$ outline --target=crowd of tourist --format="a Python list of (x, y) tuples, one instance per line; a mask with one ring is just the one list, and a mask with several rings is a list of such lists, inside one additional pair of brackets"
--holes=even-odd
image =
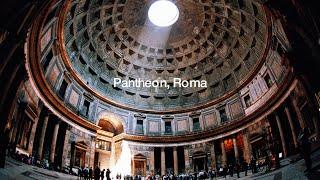
[[(79, 168), (77, 174), (79, 179), (90, 180), (94, 179), (95, 180), (102, 180), (106, 179), (107, 180), (111, 180), (110, 175), (111, 171), (109, 169), (105, 170), (105, 169), (102, 170), (98, 167), (97, 166), (94, 170), (91, 166), (90, 168), (86, 167), (84, 168)], [(117, 175), (117, 179), (121, 179), (121, 175)]]
[[(220, 167), (217, 169), (206, 171), (203, 170), (199, 172), (185, 174), (173, 175), (172, 171), (166, 175), (162, 176), (158, 175), (150, 175), (145, 178), (151, 180), (193, 180), (212, 179), (218, 177), (218, 176), (226, 178), (228, 175), (232, 178), (235, 174), (240, 179), (240, 172), (244, 172), (244, 176), (248, 176), (248, 171), (252, 171), (252, 174), (259, 172), (263, 169), (267, 172), (269, 172), (273, 166), (278, 169), (279, 165), (279, 156), (271, 156), (273, 157), (266, 156), (263, 162), (259, 161), (259, 162), (252, 156), (249, 164), (245, 161), (242, 163), (237, 162), (233, 164), (229, 164), (223, 167)], [(7, 155), (18, 161), (22, 162), (29, 165), (37, 166), (42, 168), (60, 171), (70, 174), (77, 175), (81, 179), (87, 180), (91, 179), (98, 180), (111, 180), (110, 175), (111, 172), (108, 168), (107, 170), (96, 167), (95, 169), (86, 167), (78, 168), (75, 172), (73, 167), (67, 170), (61, 170), (59, 166), (54, 166), (48, 162), (48, 160), (44, 159), (41, 161), (37, 160), (33, 155), (27, 155), (15, 150), (15, 146), (10, 146), (9, 144)], [(308, 131), (304, 129), (300, 133), (298, 139), (301, 155), (305, 159), (307, 171), (310, 171), (311, 167), (311, 161), (310, 154), (311, 150)], [(143, 179), (141, 176), (137, 175), (135, 176), (130, 176), (122, 177), (126, 180), (139, 180)], [(119, 173), (115, 178), (120, 179), (122, 178)]]
[[(148, 180), (199, 180), (210, 179), (210, 180), (218, 177), (222, 177), (226, 178), (227, 176), (240, 178), (240, 172), (244, 172), (244, 176), (247, 176), (249, 171), (253, 174), (266, 170), (270, 168), (269, 158), (266, 158), (262, 164), (262, 162), (258, 163), (256, 159), (252, 157), (251, 162), (250, 160), (249, 164), (244, 161), (242, 164), (238, 163), (226, 165), (226, 166), (218, 168), (219, 169), (209, 170), (207, 171), (203, 170), (198, 172), (190, 173), (182, 173), (178, 175), (173, 175), (172, 171), (168, 173), (167, 174), (162, 176), (158, 175), (153, 175), (155, 176), (150, 175), (145, 178)], [(141, 176), (136, 176), (135, 175), (134, 180), (141, 180)]]

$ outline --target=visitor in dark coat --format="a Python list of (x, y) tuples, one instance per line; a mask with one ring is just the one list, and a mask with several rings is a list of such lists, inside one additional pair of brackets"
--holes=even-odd
[(100, 168), (97, 166), (94, 171), (94, 178), (95, 180), (99, 180), (100, 178)]
[(92, 167), (90, 167), (89, 172), (89, 179), (91, 180), (93, 176), (93, 171)]
[(100, 178), (101, 176), (101, 180), (103, 180), (105, 175), (105, 170), (104, 168), (102, 172), (101, 170)]
[(107, 180), (111, 180), (110, 175), (111, 171), (108, 169), (107, 168), (106, 175)]

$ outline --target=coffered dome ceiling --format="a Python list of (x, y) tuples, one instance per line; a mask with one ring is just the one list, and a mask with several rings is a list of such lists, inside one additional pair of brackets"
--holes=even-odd
[[(254, 75), (255, 70), (264, 59), (267, 41), (267, 18), (263, 7), (257, 2), (253, 0), (178, 0), (172, 1), (177, 5), (180, 15), (178, 21), (170, 27), (157, 27), (148, 20), (148, 9), (155, 0), (74, 0), (69, 5), (68, 12), (65, 17), (64, 36), (65, 46), (68, 57), (68, 61), (79, 78), (92, 90), (108, 100), (130, 107), (149, 110), (161, 110), (184, 109), (189, 107), (198, 106), (214, 101), (228, 94), (234, 94), (241, 85)], [(207, 80), (208, 84), (207, 88), (159, 88), (125, 88), (113, 87), (113, 78), (119, 78), (129, 80), (139, 79), (148, 80), (166, 80), (171, 83), (173, 78), (181, 78), (187, 80)]]

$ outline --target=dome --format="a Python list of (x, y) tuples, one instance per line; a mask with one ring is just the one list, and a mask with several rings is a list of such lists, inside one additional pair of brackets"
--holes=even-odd
[[(64, 41), (58, 43), (64, 43), (62, 53), (66, 52), (65, 63), (73, 73), (75, 79), (103, 101), (121, 106), (148, 111), (168, 111), (183, 110), (215, 103), (226, 97), (236, 93), (243, 84), (254, 75), (255, 70), (263, 60), (268, 38), (266, 13), (259, 4), (248, 1), (249, 7), (237, 2), (227, 4), (222, 1), (207, 1), (203, 0), (183, 1), (173, 1), (179, 10), (179, 18), (172, 26), (160, 27), (153, 24), (148, 17), (148, 10), (154, 1), (128, 0), (121, 0), (117, 1), (89, 1), (85, 4), (80, 1), (72, 1), (68, 6), (64, 15), (64, 28), (62, 32)], [(123, 80), (135, 80), (140, 79), (146, 81), (165, 80), (171, 87), (123, 87), (114, 85), (114, 77)], [(192, 87), (188, 88), (172, 86), (175, 77), (184, 80), (203, 80), (207, 82), (207, 87)]]

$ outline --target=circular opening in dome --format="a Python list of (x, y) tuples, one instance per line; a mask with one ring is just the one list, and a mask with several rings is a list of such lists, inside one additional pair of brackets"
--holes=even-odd
[(150, 20), (153, 24), (157, 26), (164, 27), (170, 26), (176, 22), (178, 20), (179, 16), (179, 10), (175, 4), (170, 1), (166, 0), (161, 0), (154, 2), (150, 7), (148, 12), (148, 16)]

